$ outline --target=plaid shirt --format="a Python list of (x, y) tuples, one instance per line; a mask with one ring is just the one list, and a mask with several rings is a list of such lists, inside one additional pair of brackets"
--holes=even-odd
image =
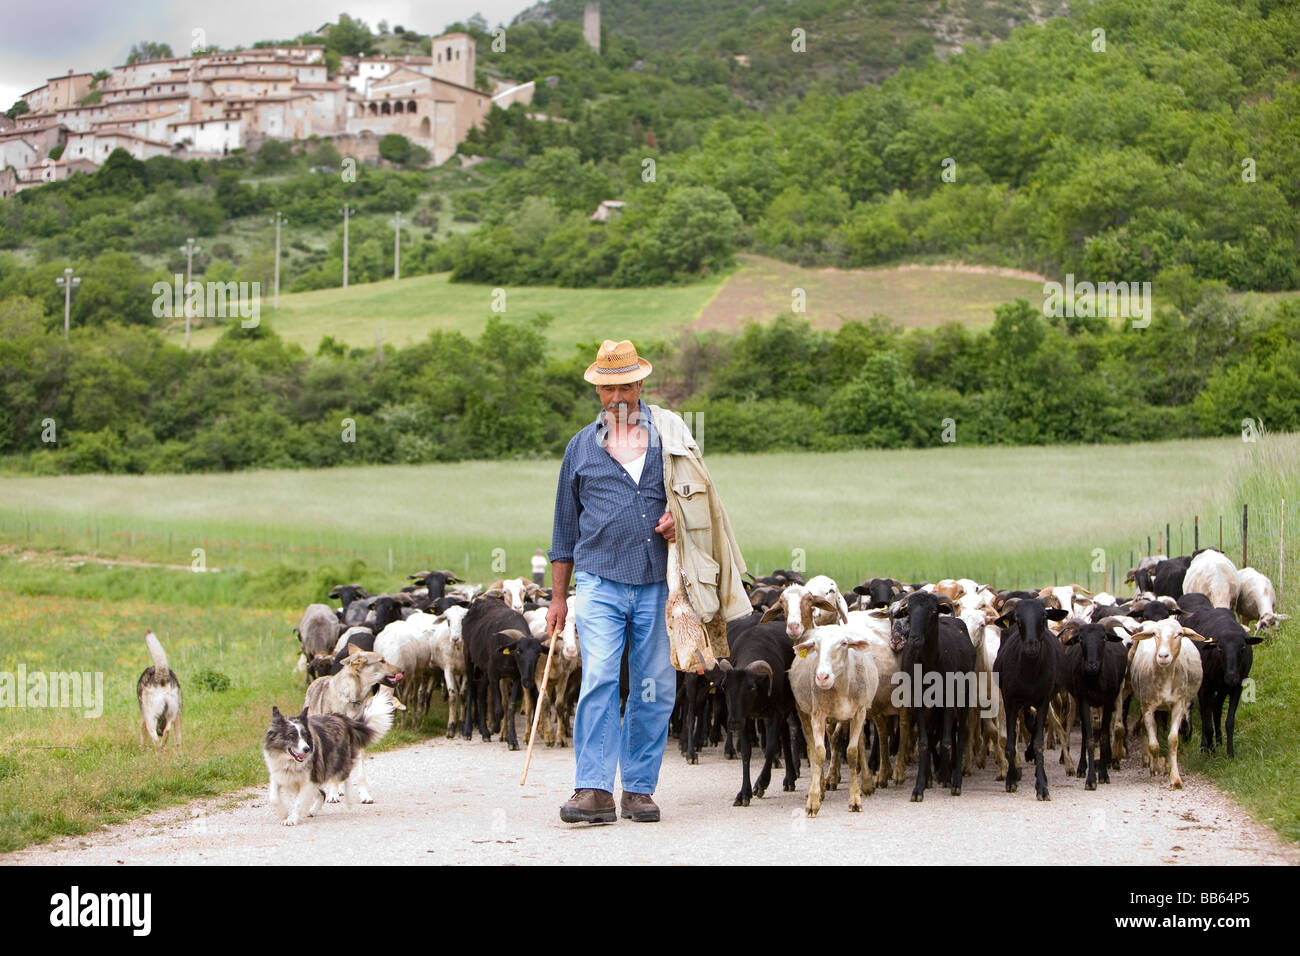
[(640, 400), (638, 426), (647, 430), (648, 442), (640, 482), (634, 482), (626, 470), (605, 448), (608, 428), (603, 408), (595, 421), (573, 436), (566, 449), (558, 480), (550, 561), (573, 562), (575, 568), (624, 584), (641, 585), (664, 581), (667, 573), (667, 542), (653, 530), (666, 509), (661, 446), (646, 404)]

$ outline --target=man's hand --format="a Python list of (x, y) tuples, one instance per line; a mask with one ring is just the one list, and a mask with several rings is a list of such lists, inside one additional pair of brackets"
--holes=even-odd
[(675, 541), (675, 525), (673, 517), (670, 511), (665, 511), (654, 529), (656, 533), (660, 533), (664, 537), (667, 542), (671, 543)]
[(548, 637), (564, 627), (567, 619), (567, 597), (569, 584), (573, 569), (573, 562), (552, 562), (552, 597), (546, 617), (546, 624)]
[(547, 637), (563, 629), (567, 618), (567, 599), (562, 593), (554, 593), (546, 617)]

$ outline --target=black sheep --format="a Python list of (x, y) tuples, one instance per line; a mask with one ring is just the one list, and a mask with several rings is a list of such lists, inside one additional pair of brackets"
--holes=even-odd
[(1184, 624), (1205, 638), (1206, 642), (1196, 642), (1202, 663), (1202, 680), (1198, 694), (1202, 725), (1201, 748), (1203, 752), (1212, 752), (1216, 744), (1223, 741), (1221, 723), (1224, 700), (1228, 700), (1228, 713), (1226, 723), (1228, 757), (1235, 757), (1234, 744), (1235, 714), (1243, 691), (1243, 683), (1249, 676), (1253, 661), (1252, 646), (1261, 643), (1261, 638), (1249, 635), (1236, 619), (1232, 611), (1225, 608), (1210, 608), (1183, 616)]
[[(1111, 736), (1110, 730), (1117, 697), (1121, 690), (1127, 669), (1127, 651), (1114, 629), (1118, 622), (1107, 620), (1100, 622), (1081, 623), (1074, 621), (1067, 621), (1058, 636), (1065, 649), (1062, 661), (1062, 683), (1075, 700), (1082, 728), (1081, 752), (1076, 774), (1083, 777), (1086, 768), (1085, 790), (1095, 790), (1097, 782), (1109, 783), (1108, 769), (1112, 759)], [(1091, 725), (1091, 707), (1102, 707), (1100, 768), (1096, 764), (1090, 739)]]
[[(793, 755), (787, 719), (794, 708), (786, 673), (794, 660), (794, 648), (787, 636), (784, 622), (767, 622), (744, 629), (734, 638), (732, 659), (718, 662), (722, 672), (720, 690), (726, 700), (728, 733), (739, 735), (742, 764), (742, 786), (734, 801), (734, 806), (749, 806), (753, 796), (761, 797), (769, 784), (778, 749), (782, 746), (785, 763), (784, 791), (794, 791), (798, 765)], [(762, 720), (765, 726), (765, 760), (756, 781), (751, 786), (750, 767), (752, 746), (747, 724), (751, 718)]]
[(1006, 754), (1008, 762), (1006, 792), (1016, 792), (1021, 774), (1015, 759), (1017, 721), (1021, 711), (1032, 707), (1034, 712), (1031, 739), (1035, 769), (1036, 795), (1039, 800), (1050, 800), (1043, 758), (1043, 733), (1048, 710), (1057, 691), (1062, 649), (1059, 640), (1047, 629), (1047, 620), (1063, 620), (1069, 613), (1062, 608), (1047, 608), (1038, 598), (1021, 598), (1008, 605), (996, 622), (1004, 629), (998, 654), (993, 667), (1004, 703), (1007, 732)]
[[(948, 780), (953, 796), (961, 795), (962, 767), (967, 709), (973, 701), (957, 701), (947, 692), (960, 681), (975, 687), (975, 651), (965, 623), (957, 618), (939, 615), (942, 610), (952, 614), (954, 604), (929, 592), (917, 591), (908, 595), (905, 604), (908, 637), (903, 647), (903, 671), (913, 682), (909, 707), (914, 722), (918, 751), (918, 773), (911, 800), (921, 802), (928, 784), (933, 746), (937, 778)], [(942, 704), (937, 708), (924, 706), (924, 688), (934, 673), (944, 690)], [(916, 675), (920, 675), (920, 685), (916, 685)]]
[[(497, 598), (483, 597), (474, 601), (465, 615), (462, 625), (464, 662), (470, 685), (462, 736), (470, 740), (476, 713), (482, 739), (487, 742), (500, 726), (503, 708), (500, 685), (503, 680), (510, 684), (509, 699), (504, 705), (505, 737), (510, 750), (519, 750), (515, 724), (515, 714), (523, 689), (534, 690), (536, 665), (541, 655), (547, 653), (547, 648), (539, 639), (532, 637), (524, 617)], [(491, 729), (489, 729), (489, 698), (491, 702)]]

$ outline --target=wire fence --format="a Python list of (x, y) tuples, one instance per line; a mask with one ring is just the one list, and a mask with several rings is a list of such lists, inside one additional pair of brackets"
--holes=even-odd
[[(270, 527), (258, 536), (189, 533), (173, 529), (128, 527), (109, 519), (67, 520), (66, 516), (0, 510), (0, 537), (24, 547), (99, 552), (180, 567), (195, 567), (195, 549), (203, 549), (207, 571), (224, 567), (264, 568), (279, 562), (342, 566), (363, 562), (367, 570), (402, 575), (436, 567), (452, 570), (470, 579), (530, 574), (529, 559), (535, 549), (548, 544), (505, 540), (491, 549), (475, 538), (426, 538), (413, 534), (397, 537), (375, 533), (362, 538), (344, 533), (297, 534)], [(1200, 513), (1169, 521), (1086, 552), (1078, 564), (1063, 565), (1047, 554), (1041, 562), (1021, 558), (1016, 569), (999, 568), (996, 557), (965, 571), (917, 567), (873, 568), (855, 559), (809, 573), (832, 573), (850, 586), (887, 570), (890, 576), (916, 581), (956, 575), (975, 577), (996, 588), (1014, 589), (1073, 583), (1117, 595), (1126, 588), (1125, 576), (1146, 555), (1187, 555), (1199, 548), (1214, 547), (1223, 551), (1239, 567), (1252, 566), (1273, 580), (1280, 598), (1287, 583), (1287, 554), (1295, 554), (1297, 515), (1287, 515), (1287, 498), (1243, 505), (1241, 512)], [(757, 576), (772, 570), (753, 560), (750, 569)], [(756, 555), (770, 556), (776, 549), (754, 549)]]
[(278, 528), (203, 531), (147, 524), (131, 519), (72, 518), (36, 512), (0, 511), (0, 538), (16, 548), (47, 549), (98, 556), (107, 563), (143, 563), (214, 571), (232, 569), (261, 570), (279, 563), (313, 569), (327, 564), (341, 569), (359, 561), (369, 570), (402, 575), (436, 566), (461, 573), (500, 577), (504, 568), (526, 576), (532, 551), (549, 543), (494, 538), (491, 548), (479, 540), (449, 536), (426, 536), (413, 533), (394, 535), (376, 532), (360, 535), (340, 530), (308, 532)]
[(1280, 598), (1285, 587), (1287, 554), (1294, 555), (1296, 515), (1292, 512), (1288, 526), (1287, 498), (1270, 503), (1244, 504), (1240, 513), (1219, 512), (1196, 514), (1177, 522), (1171, 521), (1138, 535), (1122, 553), (1100, 547), (1094, 554), (1094, 560), (1075, 569), (1054, 569), (1051, 584), (1081, 584), (1095, 593), (1104, 590), (1117, 596), (1125, 586), (1128, 569), (1135, 568), (1143, 557), (1162, 554), (1171, 557), (1191, 554), (1198, 549), (1215, 548), (1223, 552), (1239, 568), (1252, 567), (1272, 579)]

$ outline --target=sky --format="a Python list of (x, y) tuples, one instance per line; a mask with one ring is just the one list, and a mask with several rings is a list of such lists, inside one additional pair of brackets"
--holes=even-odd
[(441, 32), (446, 25), (480, 13), (491, 26), (508, 24), (514, 16), (535, 3), (531, 0), (352, 0), (170, 0), (0, 0), (0, 111), (4, 111), (23, 94), (68, 71), (91, 72), (123, 64), (132, 45), (140, 41), (167, 42), (177, 55), (184, 55), (196, 39), (224, 48), (265, 39), (287, 39), (336, 20), (340, 11), (363, 20), (373, 29), (382, 20), (427, 34)]

